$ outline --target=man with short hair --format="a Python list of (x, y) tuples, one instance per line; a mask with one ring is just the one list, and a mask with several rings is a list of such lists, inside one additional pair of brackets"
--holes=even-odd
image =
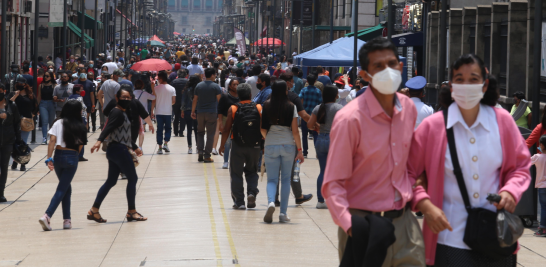
[[(94, 91), (95, 89), (95, 85), (91, 80), (87, 79), (89, 74), (85, 73), (85, 68), (82, 68), (78, 71), (80, 71), (79, 78), (74, 84), (81, 84), (85, 93), (83, 97), (83, 101), (86, 107), (87, 119), (89, 123), (89, 119), (90, 113), (94, 112), (95, 106), (95, 95)], [(87, 123), (87, 128), (89, 133), (89, 128)]]
[(257, 87), (258, 76), (261, 72), (262, 71), (262, 67), (259, 65), (257, 64), (252, 67), (252, 72), (253, 76), (249, 77), (246, 82), (247, 83), (251, 85), (252, 99), (254, 99), (254, 98), (260, 91)]
[(134, 91), (134, 86), (132, 82), (131, 81), (132, 72), (130, 71), (127, 71), (123, 72), (122, 80), (120, 81), (119, 82), (120, 86), (124, 84), (126, 84), (130, 86), (132, 91)]
[(100, 90), (97, 97), (98, 97), (100, 103), (103, 111), (106, 103), (108, 103), (113, 99), (115, 99), (115, 95), (116, 95), (120, 88), (120, 84), (117, 82), (119, 78), (124, 76), (125, 75), (120, 69), (116, 69), (111, 76), (111, 79), (109, 79), (101, 85)]
[(61, 83), (56, 85), (53, 91), (53, 100), (56, 104), (56, 117), (59, 118), (63, 107), (67, 100), (70, 95), (72, 95), (73, 88), (73, 84), (69, 83), (70, 79), (69, 74), (65, 72), (62, 72), (60, 80), (61, 80)]
[(253, 98), (253, 102), (264, 105), (263, 104), (269, 97), (272, 91), (270, 84), (271, 84), (271, 79), (269, 75), (267, 74), (263, 74), (263, 73), (258, 76), (256, 87), (261, 91)]
[[(159, 85), (155, 87), (155, 91), (156, 99), (151, 101), (155, 103), (155, 112), (156, 116), (157, 126), (156, 140), (159, 147), (157, 154), (163, 154), (163, 149), (166, 152), (170, 152), (168, 145), (171, 136), (171, 132), (172, 107), (176, 101), (176, 93), (175, 88), (168, 84), (168, 76), (166, 71), (161, 71), (157, 74)], [(165, 129), (165, 136), (163, 136), (163, 132)], [(163, 144), (163, 138), (165, 142), (163, 146)]]
[(65, 70), (68, 70), (74, 72), (76, 69), (78, 65), (79, 64), (75, 62), (75, 58), (74, 55), (72, 55), (69, 57), (69, 61), (70, 62), (66, 63)]
[[(311, 74), (307, 76), (308, 86), (302, 89), (299, 95), (305, 110), (308, 114), (312, 114), (313, 109), (318, 105), (322, 104), (322, 93), (319, 89), (314, 86), (317, 78), (315, 75)], [(306, 158), (308, 154), (308, 139), (307, 137), (309, 132), (313, 135), (313, 142), (315, 142), (319, 134), (314, 130), (310, 131), (305, 120), (301, 120), (302, 140), (303, 154)]]
[[(225, 148), (226, 141), (231, 137), (232, 143), (230, 153), (230, 166), (231, 188), (232, 197), (234, 204), (232, 208), (242, 210), (256, 207), (256, 197), (259, 192), (258, 187), (258, 169), (259, 159), (261, 155), (261, 141), (262, 137), (260, 131), (262, 106), (251, 102), (251, 85), (243, 83), (237, 87), (237, 95), (241, 101), (235, 105), (231, 106), (228, 111), (226, 124), (222, 132), (222, 139), (219, 154), (223, 155)], [(245, 207), (243, 173), (244, 173), (247, 184), (247, 206)], [(237, 132), (243, 128), (244, 133)], [(245, 122), (248, 125), (240, 125)]]
[[(338, 233), (339, 244), (338, 249), (340, 261), (344, 253), (348, 237), (357, 234), (362, 238), (362, 233), (352, 229), (358, 226), (353, 224), (356, 215), (364, 220), (367, 215), (378, 214), (393, 221), (383, 220), (376, 228), (371, 230), (384, 236), (383, 240), (375, 240), (379, 243), (394, 235), (394, 243), (384, 251), (377, 250), (386, 254), (383, 266), (426, 266), (424, 241), (419, 224), (409, 208), (413, 195), (412, 187), (416, 180), (409, 180), (406, 166), (417, 114), (414, 104), (409, 98), (396, 92), (402, 79), (401, 74), (403, 63), (399, 61), (398, 50), (392, 42), (384, 38), (379, 37), (364, 44), (359, 53), (359, 61), (365, 74), (363, 78), (371, 84), (364, 93), (337, 112), (331, 128), (328, 162), (325, 172), (322, 192), (334, 222), (339, 226)], [(390, 82), (384, 82), (385, 76), (379, 77), (383, 72), (388, 72)]]
[(92, 131), (95, 132), (96, 128), (96, 114), (97, 110), (96, 105), (98, 105), (97, 100), (97, 91), (96, 91), (98, 83), (95, 80), (95, 73), (90, 71), (87, 75), (87, 80), (91, 81), (91, 90), (92, 94), (91, 99), (92, 106), (91, 109), (91, 113), (87, 113), (91, 115), (91, 120), (88, 119), (88, 128), (89, 130), (89, 125), (91, 122), (92, 127)]
[(299, 95), (299, 94), (303, 88), (304, 86), (303, 80), (298, 77), (299, 72), (299, 68), (295, 67), (292, 67), (293, 82), (294, 85), (291, 89), (293, 92)]
[[(29, 86), (29, 87), (33, 88), (33, 84), (34, 84), (33, 80), (33, 76), (29, 74), (30, 69), (29, 65), (26, 65), (26, 64), (22, 66), (22, 70), (23, 74), (20, 76), (23, 76), (25, 78), (27, 82), (26, 82)], [(34, 92), (35, 94), (37, 93), (35, 92)]]
[(187, 71), (184, 69), (179, 69), (176, 73), (178, 78), (172, 81), (171, 85), (175, 88), (176, 96), (176, 101), (172, 108), (174, 116), (173, 126), (174, 128), (174, 136), (184, 137), (183, 133), (185, 129), (185, 120), (181, 116), (182, 99), (183, 91), (185, 88), (188, 81), (187, 76)]
[[(211, 163), (215, 161), (211, 158), (212, 147), (217, 126), (217, 106), (221, 96), (221, 88), (214, 82), (216, 78), (217, 73), (214, 68), (207, 68), (205, 71), (206, 80), (197, 85), (194, 91), (194, 96), (192, 106), (192, 112), (191, 117), (197, 120), (197, 142), (199, 155), (197, 160), (200, 162)], [(205, 145), (205, 131), (207, 133), (206, 148)]]
[(328, 85), (332, 85), (332, 83), (331, 79), (327, 76), (325, 74), (324, 68), (320, 66), (316, 69), (318, 76), (316, 80), (322, 83), (323, 83), (324, 86)]
[(191, 65), (187, 67), (187, 69), (190, 77), (191, 76), (197, 74), (202, 76), (203, 79), (204, 73), (203, 69), (202, 67), (198, 65), (199, 61), (199, 59), (195, 57), (192, 57), (191, 61)]

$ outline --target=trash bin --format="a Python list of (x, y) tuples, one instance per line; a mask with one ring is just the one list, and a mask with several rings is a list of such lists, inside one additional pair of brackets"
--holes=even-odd
[[(515, 210), (514, 214), (519, 216), (522, 220), (525, 227), (532, 227), (535, 220), (537, 220), (537, 191), (535, 187), (534, 188), (536, 177), (536, 169), (533, 165), (530, 170), (532, 180), (528, 189), (524, 193), (521, 198)], [(528, 138), (532, 131), (529, 129), (521, 127), (518, 127), (524, 139)]]

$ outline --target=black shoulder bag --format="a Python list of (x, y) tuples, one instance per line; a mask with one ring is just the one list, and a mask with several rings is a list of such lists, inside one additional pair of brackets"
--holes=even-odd
[(498, 240), (496, 232), (496, 223), (497, 213), (483, 208), (475, 208), (471, 207), (467, 190), (457, 156), (453, 127), (449, 129), (447, 127), (447, 109), (443, 111), (448, 143), (455, 176), (468, 214), (463, 241), (473, 250), (493, 260), (498, 260), (512, 255), (517, 250), (517, 243), (505, 248), (501, 247)]

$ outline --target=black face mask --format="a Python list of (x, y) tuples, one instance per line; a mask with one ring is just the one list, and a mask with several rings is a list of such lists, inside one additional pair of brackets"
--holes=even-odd
[(5, 97), (5, 93), (0, 93), (0, 101), (3, 101)]
[(261, 90), (263, 87), (263, 85), (261, 84), (256, 84), (257, 89)]
[(20, 91), (24, 89), (24, 86), (22, 85), (17, 85), (16, 88)]
[(129, 108), (131, 101), (132, 100), (118, 100), (118, 105), (124, 109), (125, 109)]
[(61, 83), (64, 85), (68, 84), (68, 81), (61, 80)]

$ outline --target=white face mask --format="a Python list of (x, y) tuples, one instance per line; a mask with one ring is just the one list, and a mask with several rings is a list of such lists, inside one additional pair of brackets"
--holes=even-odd
[(386, 95), (390, 95), (395, 93), (398, 89), (402, 80), (401, 73), (399, 70), (393, 69), (388, 67), (383, 70), (379, 72), (372, 76), (368, 73), (368, 74), (372, 79), (371, 83), (374, 88), (379, 91), (379, 93)]
[(484, 84), (452, 84), (452, 97), (460, 108), (465, 109), (471, 109), (475, 107), (480, 101), (483, 97), (484, 93), (482, 92)]

